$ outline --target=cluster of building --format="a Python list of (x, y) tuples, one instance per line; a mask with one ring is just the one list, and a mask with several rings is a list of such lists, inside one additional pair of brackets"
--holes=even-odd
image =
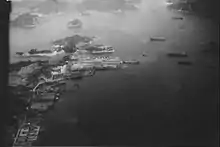
[[(25, 57), (32, 56), (30, 57), (45, 56), (50, 55), (54, 52), (62, 52), (67, 55), (56, 64), (52, 64), (48, 61), (23, 61), (16, 63), (10, 65), (9, 82), (9, 88), (14, 92), (12, 92), (14, 99), (19, 100), (23, 99), (21, 103), (25, 102), (25, 105), (21, 105), (22, 113), (22, 117), (16, 117), (15, 121), (16, 125), (17, 132), (14, 141), (14, 146), (29, 146), (36, 140), (41, 128), (40, 122), (36, 126), (36, 120), (38, 121), (43, 119), (43, 115), (39, 116), (41, 114), (51, 109), (60, 98), (62, 94), (66, 89), (66, 81), (69, 80), (81, 79), (86, 77), (90, 77), (95, 75), (96, 71), (105, 70), (113, 70), (120, 69), (126, 64), (139, 64), (139, 61), (132, 60), (130, 61), (124, 61), (118, 57), (112, 56), (115, 50), (113, 47), (99, 44), (93, 45), (91, 43), (91, 39), (85, 37), (74, 35), (76, 36), (67, 37), (63, 39), (54, 41), (53, 44), (53, 48), (50, 50), (42, 50), (32, 49), (29, 51), (20, 55), (20, 56)], [(84, 42), (83, 46), (77, 48), (76, 45), (80, 42)], [(66, 47), (70, 48), (72, 52), (66, 52)], [(30, 121), (32, 116), (35, 120), (35, 121)], [(13, 117), (16, 115), (21, 115), (12, 113)], [(79, 89), (79, 84), (75, 86)]]

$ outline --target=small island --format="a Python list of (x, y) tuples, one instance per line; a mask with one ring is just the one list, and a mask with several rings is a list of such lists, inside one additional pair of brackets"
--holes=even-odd
[(36, 13), (24, 13), (20, 15), (15, 18), (16, 19), (11, 20), (10, 24), (12, 27), (25, 28), (35, 28), (38, 23), (39, 16), (40, 17), (42, 16)]
[(78, 19), (72, 19), (74, 20), (70, 20), (67, 25), (67, 26), (69, 29), (78, 28), (82, 28), (82, 22)]

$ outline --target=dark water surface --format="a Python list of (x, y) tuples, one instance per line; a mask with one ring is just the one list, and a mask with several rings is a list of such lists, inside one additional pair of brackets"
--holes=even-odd
[[(40, 26), (33, 30), (27, 30), (11, 29), (11, 52), (27, 50), (28, 48), (38, 46), (44, 48), (50, 45), (47, 43), (52, 40), (75, 34), (75, 31), (66, 29), (66, 24), (69, 19), (75, 17), (80, 18), (83, 23), (83, 29), (79, 32), (85, 35), (98, 35), (101, 39), (97, 41), (114, 46), (116, 49), (115, 55), (125, 59), (140, 59), (141, 64), (136, 66), (130, 66), (122, 70), (99, 72), (92, 78), (86, 78), (81, 81), (76, 81), (80, 86), (80, 90), (73, 92), (67, 92), (60, 101), (56, 105), (54, 109), (45, 115), (46, 119), (44, 123), (47, 131), (41, 134), (37, 145), (50, 146), (83, 145), (136, 145), (159, 146), (184, 145), (192, 145), (215, 146), (217, 138), (217, 117), (218, 59), (217, 55), (207, 55), (202, 52), (203, 47), (200, 42), (218, 39), (217, 32), (217, 27), (208, 20), (202, 19), (195, 16), (184, 16), (184, 20), (172, 20), (171, 16), (179, 16), (180, 14), (169, 11), (165, 8), (165, 4), (163, 0), (145, 0), (138, 4), (139, 9), (133, 11), (129, 10), (121, 14), (113, 14), (108, 12), (98, 11), (94, 11), (94, 5), (86, 7), (92, 9), (90, 16), (79, 17), (76, 12), (69, 12), (59, 16), (48, 16)], [(181, 60), (189, 60), (194, 63), (190, 66), (183, 66), (176, 64), (181, 59), (171, 59), (165, 55), (170, 51), (186, 51), (190, 56), (186, 59)], [(161, 36), (166, 37), (166, 42), (148, 42), (150, 36)], [(141, 55), (143, 51), (147, 52), (148, 56), (143, 58)], [(70, 82), (68, 88), (71, 89), (72, 83)], [(115, 0), (113, 5), (117, 5)]]

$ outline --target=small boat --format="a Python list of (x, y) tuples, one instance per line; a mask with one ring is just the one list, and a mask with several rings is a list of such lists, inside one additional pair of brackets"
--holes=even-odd
[(183, 20), (183, 17), (179, 17), (175, 16), (176, 17), (172, 17), (172, 19), (179, 20)]
[(118, 65), (123, 64), (123, 61), (105, 61), (101, 63), (104, 63), (102, 64), (109, 65)]
[(52, 51), (50, 50), (43, 50), (31, 49), (31, 50), (27, 52), (30, 54), (34, 54), (47, 53), (52, 53)]
[(96, 58), (95, 59), (95, 60), (108, 61), (120, 61), (122, 60), (118, 57), (98, 57)]
[(111, 53), (115, 52), (115, 51), (112, 46), (108, 46), (100, 44), (98, 44), (96, 45), (90, 46), (85, 49), (86, 50), (91, 53), (94, 54)]
[(95, 66), (95, 69), (99, 71), (100, 70), (106, 70), (117, 69), (120, 67), (117, 65), (111, 65), (105, 64), (103, 65), (104, 64)]
[(107, 65), (103, 65), (104, 68), (109, 69), (118, 69), (120, 67), (117, 65), (111, 65), (105, 64)]
[(188, 56), (186, 52), (181, 52), (179, 53), (168, 53), (167, 55), (170, 57), (187, 57)]
[(81, 63), (96, 64), (96, 63), (103, 64), (121, 64), (122, 62), (122, 60), (121, 59), (117, 57), (112, 57), (106, 58), (102, 57), (104, 58), (95, 58), (82, 61), (81, 62)]
[(107, 45), (97, 44), (92, 47), (94, 47), (98, 49), (112, 49), (114, 47)]
[(175, 4), (172, 2), (174, 1), (169, 0), (167, 0), (165, 3), (167, 6)]
[(32, 25), (24, 25), (24, 28), (35, 28), (37, 26), (34, 24)]
[(103, 62), (99, 60), (84, 60), (79, 62), (81, 63), (79, 64), (86, 64), (90, 65), (101, 64)]
[(181, 65), (192, 65), (192, 62), (188, 61), (179, 61), (178, 64)]
[(95, 54), (109, 53), (114, 53), (116, 51), (113, 49), (109, 49), (105, 50), (93, 51), (90, 53)]
[(153, 41), (164, 41), (167, 40), (163, 37), (150, 37), (150, 40)]
[(136, 60), (130, 60), (126, 61), (123, 61), (123, 64), (140, 64), (140, 61)]
[(16, 55), (21, 56), (25, 55), (24, 54), (24, 52), (16, 52)]
[(167, 7), (168, 6), (173, 5), (173, 3), (171, 2), (166, 2)]

